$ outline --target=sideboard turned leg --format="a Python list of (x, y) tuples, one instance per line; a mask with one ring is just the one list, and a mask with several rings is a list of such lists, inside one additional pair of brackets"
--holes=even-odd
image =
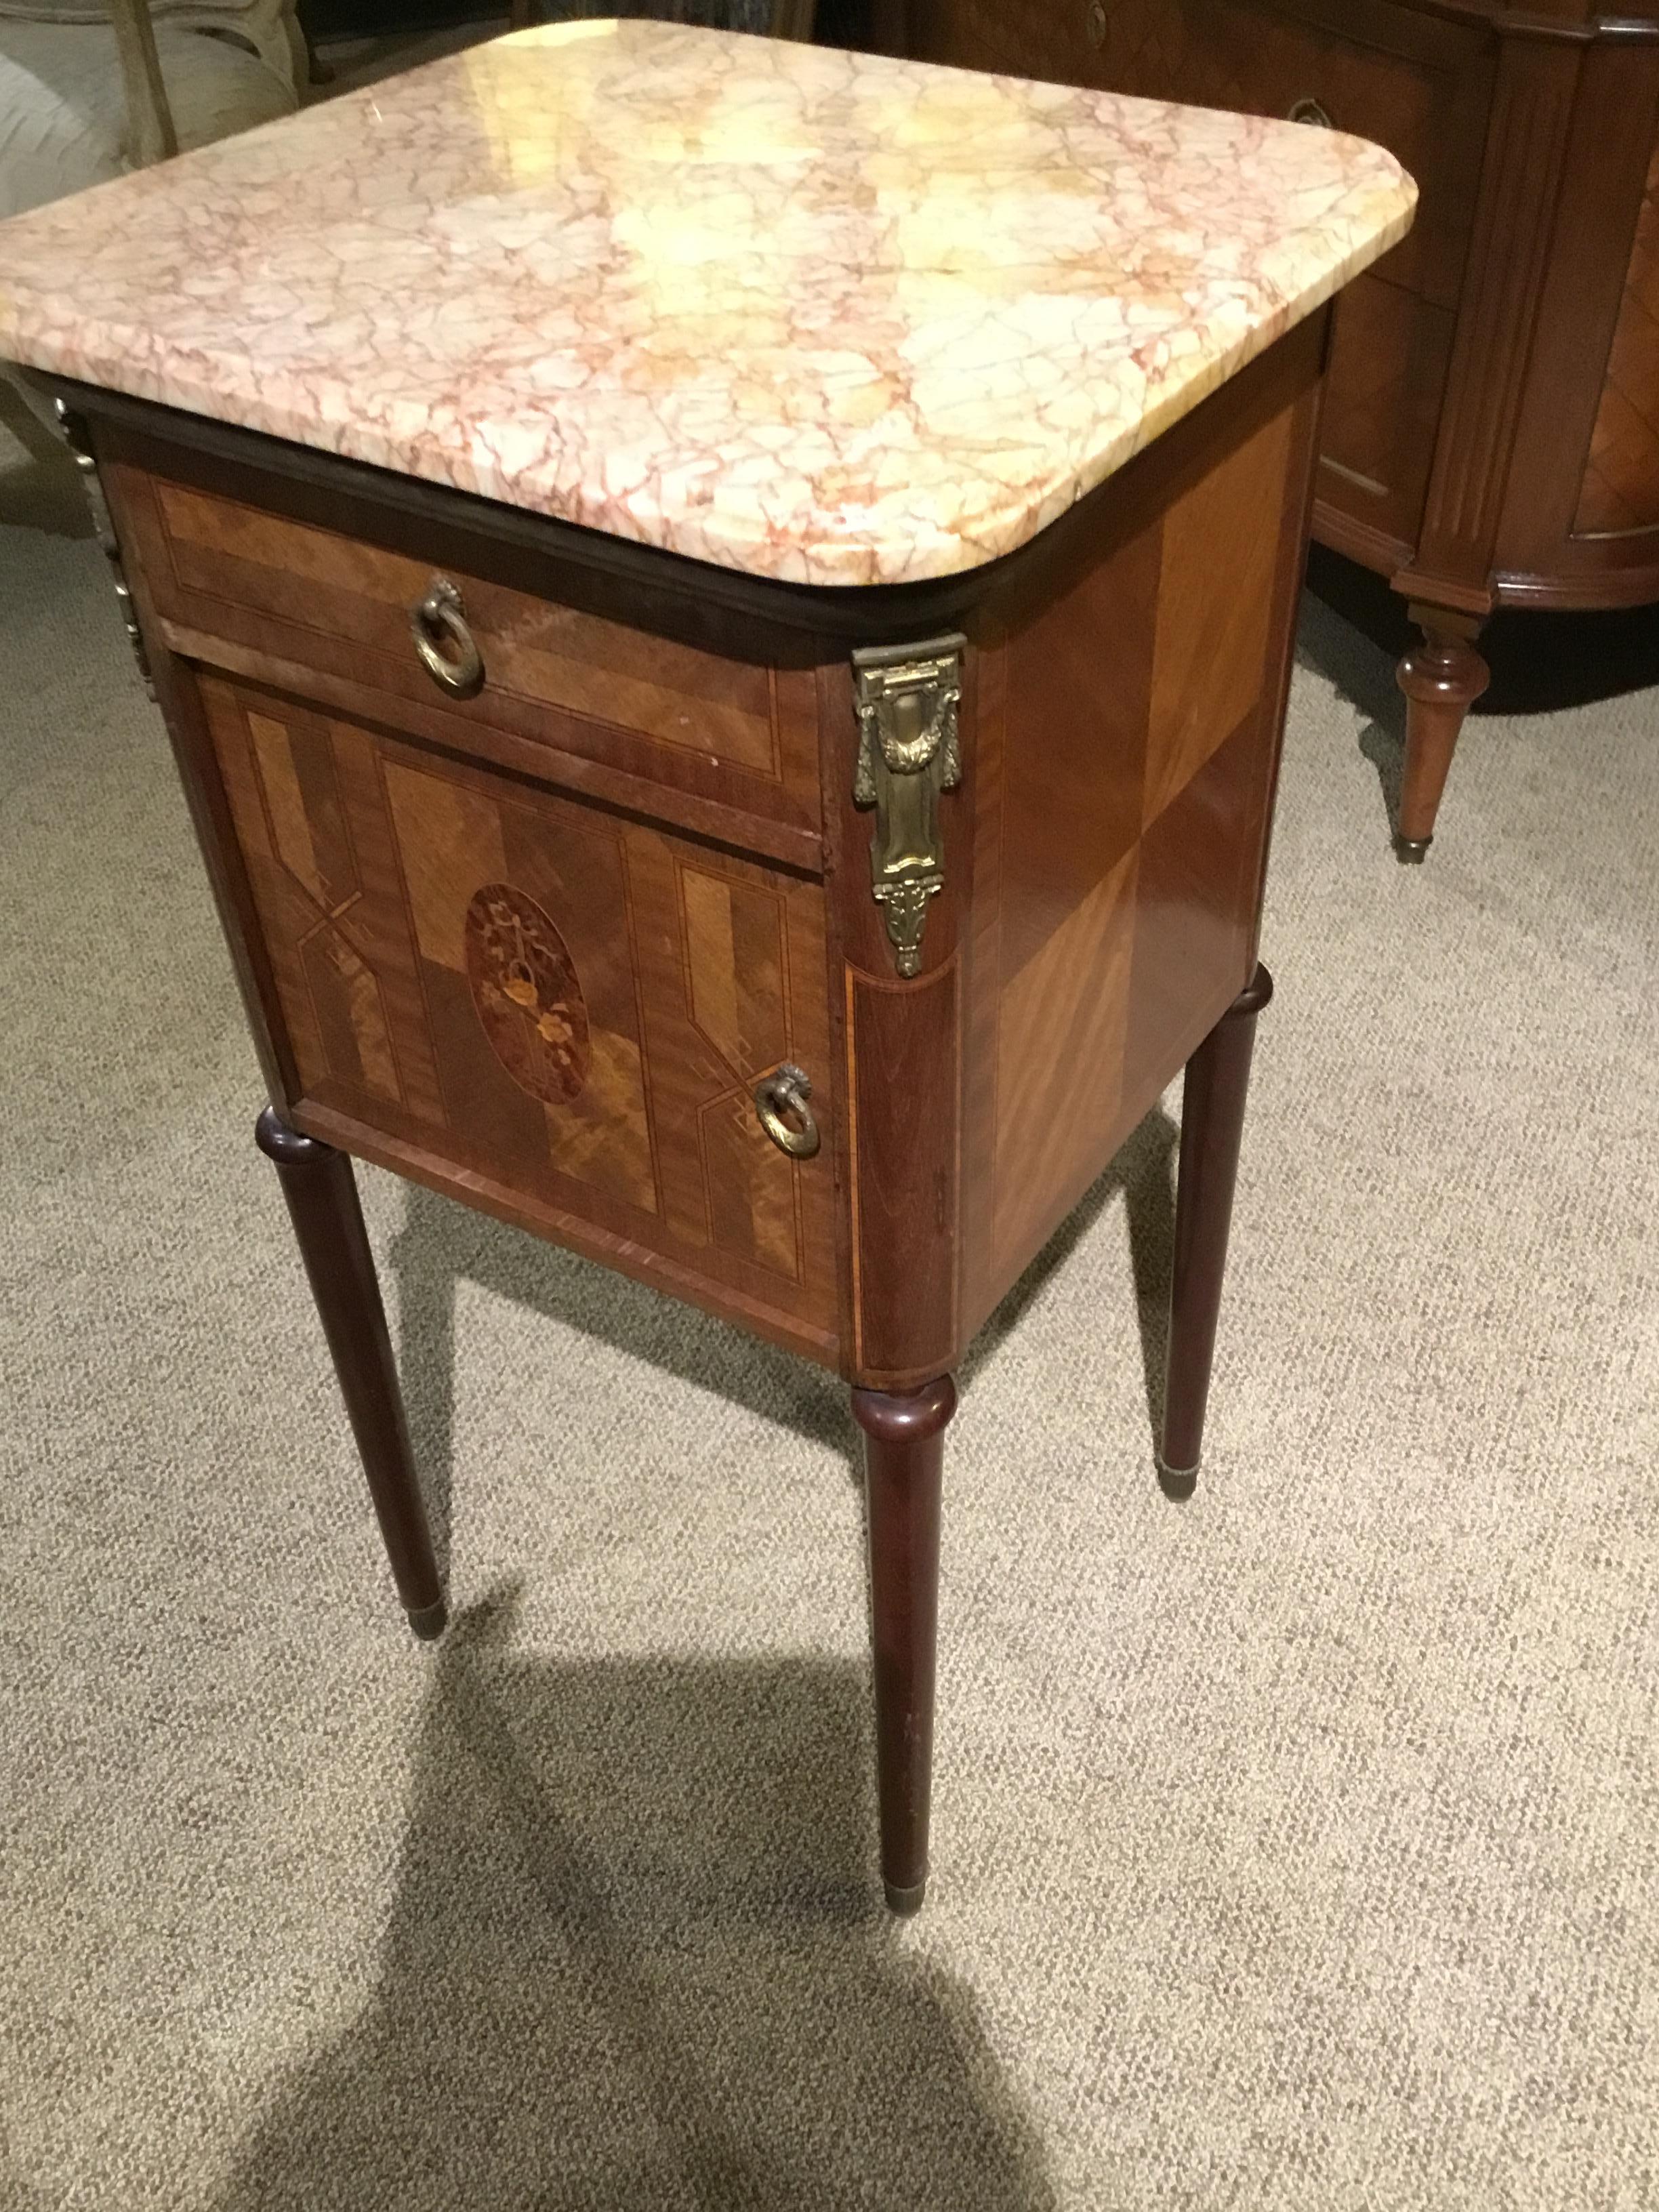
[(913, 1395), (897, 1395), (854, 1389), (852, 1398), (854, 1414), (865, 1433), (882, 1871), (887, 1902), (896, 1913), (913, 1914), (923, 1902), (927, 1871), (944, 1432), (957, 1407), (954, 1379), (945, 1375)]
[(1184, 1077), (1164, 1431), (1159, 1462), (1165, 1487), (1178, 1495), (1189, 1492), (1199, 1469), (1257, 1016), (1272, 997), (1273, 981), (1266, 966), (1258, 965), (1252, 979), (1189, 1060)]
[(416, 1636), (431, 1640), (442, 1633), (447, 1615), (426, 1513), (417, 1481), (386, 1317), (349, 1159), (335, 1147), (293, 1130), (269, 1107), (258, 1118), (255, 1140), (276, 1165), (364, 1468), (398, 1595)]
[(1403, 861), (1420, 863), (1427, 854), (1453, 755), (1468, 709), (1489, 686), (1491, 671), (1474, 644), (1482, 626), (1479, 619), (1414, 603), (1408, 611), (1423, 633), (1423, 643), (1409, 649), (1399, 663), (1395, 678), (1407, 701), (1406, 759), (1395, 843), (1396, 854)]

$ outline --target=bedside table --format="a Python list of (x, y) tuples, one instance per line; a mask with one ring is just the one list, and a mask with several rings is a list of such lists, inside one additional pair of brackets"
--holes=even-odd
[(1197, 1468), (1255, 1017), (1268, 994), (1256, 933), (1311, 479), (1328, 297), (1410, 223), (1413, 189), (1389, 157), (1358, 140), (634, 21), (520, 33), (106, 190), (97, 246), (71, 204), (6, 228), (0, 351), (52, 375), (176, 749), (272, 1097), (258, 1136), (281, 1176), (410, 1622), (434, 1636), (445, 1613), (349, 1156), (366, 1158), (705, 1307), (841, 1372), (866, 1438), (884, 1881), (896, 1909), (921, 1903), (926, 1873), (943, 1437), (963, 1346), (1176, 1073), (1188, 1062), (1164, 1463), (1182, 1481)]

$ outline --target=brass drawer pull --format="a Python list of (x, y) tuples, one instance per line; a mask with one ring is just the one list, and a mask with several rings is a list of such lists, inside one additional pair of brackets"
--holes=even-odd
[(1297, 100), (1288, 111), (1287, 120), (1327, 130), (1335, 129), (1332, 116), (1316, 98), (1308, 97)]
[[(437, 684), (453, 696), (465, 698), (475, 696), (483, 686), (484, 673), (481, 653), (465, 621), (460, 592), (455, 584), (445, 576), (435, 577), (426, 596), (409, 612), (411, 631), (420, 659)], [(441, 649), (438, 639), (443, 639), (449, 650)]]
[[(818, 1126), (807, 1103), (812, 1088), (808, 1076), (798, 1066), (786, 1063), (757, 1082), (753, 1093), (758, 1117), (767, 1134), (781, 1151), (795, 1158), (811, 1158), (819, 1151), (821, 1140)], [(790, 1115), (799, 1126), (791, 1127)]]

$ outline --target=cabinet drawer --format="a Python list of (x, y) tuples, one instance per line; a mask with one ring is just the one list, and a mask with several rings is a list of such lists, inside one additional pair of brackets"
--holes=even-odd
[(1386, 146), (1417, 180), (1420, 196), (1417, 219), (1409, 235), (1371, 272), (1443, 306), (1455, 306), (1475, 205), (1492, 76), (1489, 40), (1482, 32), (1384, 0), (1296, 0), (1283, 9), (1210, 1), (1201, 12), (1217, 48), (1216, 64), (1236, 90), (1227, 104), (1273, 116), (1324, 114), (1334, 128)]
[[(837, 1308), (832, 1177), (835, 1082), (828, 1032), (823, 890), (817, 883), (724, 855), (590, 805), (568, 801), (254, 687), (203, 676), (197, 685), (270, 970), (272, 1025), (295, 1072), (298, 1116), (353, 1149), (456, 1183), (503, 1212), (822, 1357), (833, 1356)], [(752, 1094), (758, 1079), (788, 1062), (807, 1071), (821, 1145), (814, 1158), (791, 1158), (762, 1130)]]
[(1284, 118), (1311, 102), (1339, 129), (1387, 146), (1417, 179), (1421, 197), (1413, 232), (1376, 267), (1380, 276), (1445, 304), (1455, 303), (1477, 188), (1492, 70), (1487, 33), (1391, 0), (911, 0), (911, 50), (918, 58), (1056, 78), (1140, 96)]
[(1455, 331), (1454, 313), (1400, 288), (1376, 281), (1367, 271), (1349, 286), (1337, 308), (1321, 429), (1320, 501), (1373, 532), (1407, 547), (1415, 543), (1420, 523)]
[[(611, 617), (607, 577), (552, 556), (526, 556), (453, 532), (437, 559), (416, 559), (364, 536), (282, 512), (281, 495), (258, 483), (247, 500), (117, 459), (107, 472), (169, 646), (186, 656), (315, 696), (325, 705), (412, 727), (459, 750), (559, 779), (555, 759), (574, 764), (577, 787), (701, 832), (811, 865), (820, 829), (814, 649), (797, 636), (752, 625), (753, 659), (738, 659), (705, 642), (708, 616), (694, 604), (658, 594), (661, 626), (647, 630)], [(422, 660), (412, 616), (441, 580), (455, 587), (458, 614), (483, 663), (475, 695), (458, 697)], [(426, 635), (453, 659), (453, 641), (427, 626)]]

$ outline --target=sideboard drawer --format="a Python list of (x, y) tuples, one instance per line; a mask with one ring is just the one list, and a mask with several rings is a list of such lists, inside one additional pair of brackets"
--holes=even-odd
[[(836, 1083), (829, 1040), (823, 887), (815, 882), (732, 858), (591, 805), (571, 802), (254, 687), (204, 675), (197, 684), (257, 923), (274, 1033), (294, 1066), (295, 1118), (349, 1148), (445, 1181), (460, 1170), (480, 1200), (678, 1292), (744, 1309), (753, 1325), (819, 1358), (833, 1356), (838, 1308), (832, 1184)], [(793, 1158), (763, 1131), (753, 1094), (761, 1079), (791, 1064), (808, 1073), (818, 1151)], [(802, 1140), (806, 1125), (786, 1111), (783, 1132)]]
[(1141, 91), (1138, 78), (1150, 72), (1163, 87), (1159, 96), (1316, 124), (1322, 116), (1334, 128), (1386, 146), (1417, 180), (1420, 195), (1419, 218), (1408, 236), (1372, 272), (1444, 304), (1455, 304), (1471, 218), (1490, 85), (1485, 40), (1480, 32), (1387, 0), (1156, 0), (1128, 6), (1106, 0), (1107, 34), (1096, 64), (1102, 81), (1115, 89)]
[[(811, 859), (821, 826), (814, 652), (795, 637), (755, 625), (753, 659), (738, 659), (700, 642), (698, 615), (660, 598), (661, 627), (648, 631), (612, 618), (605, 608), (605, 580), (570, 563), (535, 563), (533, 591), (502, 579), (500, 550), (462, 541), (457, 559), (419, 560), (358, 535), (118, 459), (106, 471), (169, 644), (187, 657), (316, 696), (323, 704), (391, 720), (509, 765), (527, 765), (526, 744), (554, 781), (553, 757), (596, 765), (599, 794), (667, 820), (793, 859)], [(459, 693), (442, 677), (457, 658), (457, 640), (476, 648), (479, 666), (471, 693)], [(779, 823), (786, 839), (769, 844), (709, 810)], [(436, 586), (450, 609), (436, 624), (416, 615)]]
[(1420, 521), (1455, 332), (1455, 314), (1416, 294), (1382, 282), (1368, 270), (1345, 292), (1337, 314), (1322, 426), (1321, 497), (1363, 526), (1406, 545), (1413, 541)]
[(1421, 195), (1418, 220), (1408, 238), (1376, 264), (1376, 274), (1447, 305), (1456, 301), (1480, 166), (1492, 69), (1486, 32), (1392, 0), (909, 0), (909, 51), (917, 58), (1078, 82), (1133, 95), (1277, 117), (1326, 115), (1334, 128), (1385, 145), (1416, 179)]

